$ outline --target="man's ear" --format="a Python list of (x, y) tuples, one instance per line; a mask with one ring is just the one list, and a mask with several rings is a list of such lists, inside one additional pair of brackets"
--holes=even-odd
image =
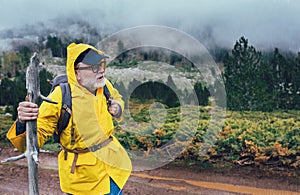
[(75, 70), (75, 75), (77, 80), (80, 80), (80, 75), (79, 71)]

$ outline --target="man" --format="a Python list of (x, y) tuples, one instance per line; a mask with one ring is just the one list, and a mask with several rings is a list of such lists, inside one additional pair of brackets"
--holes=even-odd
[[(67, 49), (67, 64), (66, 71), (71, 90), (72, 98), (72, 114), (67, 128), (63, 130), (60, 136), (60, 143), (63, 149), (58, 156), (58, 162), (61, 191), (71, 194), (122, 194), (121, 190), (124, 186), (131, 172), (132, 167), (131, 162), (126, 152), (119, 142), (112, 134), (114, 128), (112, 120), (113, 117), (120, 122), (122, 115), (122, 111), (124, 107), (124, 103), (120, 94), (104, 76), (107, 56), (104, 53), (89, 45), (71, 43)], [(25, 121), (37, 119), (37, 130), (39, 147), (41, 147), (52, 134), (57, 131), (57, 124), (60, 114), (62, 103), (62, 93), (60, 87), (56, 87), (48, 97), (59, 104), (52, 104), (44, 101), (39, 108), (36, 104), (24, 101), (19, 103), (18, 109), (18, 119), (11, 128), (7, 135), (11, 142), (21, 151), (25, 150), (26, 132), (23, 125)], [(113, 99), (109, 105), (103, 92), (105, 84), (106, 85)]]

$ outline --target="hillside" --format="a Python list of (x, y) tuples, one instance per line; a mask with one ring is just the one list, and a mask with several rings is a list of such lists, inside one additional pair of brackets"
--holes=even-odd
[[(122, 81), (126, 87), (133, 79), (134, 79), (143, 83), (147, 81), (158, 81), (158, 82), (162, 81), (166, 83), (169, 75), (171, 76), (177, 88), (182, 90), (186, 88), (192, 89), (193, 85), (198, 81), (201, 81), (203, 78), (201, 74), (197, 70), (192, 72), (184, 72), (180, 70), (175, 68), (175, 67), (163, 62), (145, 61), (138, 63), (137, 67), (128, 68), (124, 68), (113, 66), (108, 66), (106, 70), (106, 77), (110, 80), (117, 83)], [(65, 66), (64, 66), (50, 64), (44, 67), (45, 69), (55, 75), (65, 74)]]

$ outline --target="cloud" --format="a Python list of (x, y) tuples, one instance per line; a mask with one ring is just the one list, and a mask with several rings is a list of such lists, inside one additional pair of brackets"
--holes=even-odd
[(154, 0), (150, 1), (128, 0), (119, 1), (115, 0), (104, 1), (102, 0), (54, 0), (50, 1), (28, 0), (13, 0), (15, 1), (1, 0), (2, 9), (0, 13), (0, 29), (4, 29), (18, 26), (26, 24), (32, 24), (42, 21), (47, 21), (54, 18), (67, 17), (81, 18), (89, 21), (92, 25), (112, 28), (126, 28), (141, 25), (153, 24), (158, 25), (164, 25), (180, 29), (194, 36), (198, 36), (203, 29), (209, 27), (211, 35), (219, 45), (232, 46), (239, 37), (244, 36), (253, 44), (259, 47), (266, 47), (266, 45), (273, 47), (283, 46), (290, 49), (296, 50), (300, 50), (300, 21), (299, 19), (300, 1), (296, 0), (179, 0), (175, 1), (171, 0)]

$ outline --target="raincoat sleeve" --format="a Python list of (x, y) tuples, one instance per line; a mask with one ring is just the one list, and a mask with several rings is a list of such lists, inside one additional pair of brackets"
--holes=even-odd
[(17, 121), (16, 120), (10, 128), (7, 134), (7, 137), (14, 146), (21, 152), (25, 152), (26, 148), (26, 134), (25, 132), (21, 134), (17, 135), (16, 132)]
[(39, 109), (39, 114), (37, 122), (38, 132), (37, 130), (38, 136), (38, 143), (40, 148), (53, 134), (56, 130), (57, 126), (58, 119), (59, 120), (61, 108), (62, 106), (61, 102), (62, 98), (62, 94), (60, 88), (61, 87), (56, 87), (54, 91), (48, 96), (52, 101), (57, 102), (58, 102), (58, 104), (54, 104), (50, 103), (44, 101), (41, 105)]
[[(47, 102), (43, 102), (40, 107), (39, 110), (39, 115), (37, 121), (37, 126), (38, 144), (40, 148), (54, 132), (56, 129), (58, 119), (60, 115), (61, 101), (61, 90), (57, 87), (48, 97), (54, 101), (59, 103), (57, 104), (52, 104)], [(16, 130), (17, 126), (17, 122), (16, 120), (9, 130), (7, 134), (7, 137), (14, 146), (21, 152), (25, 152), (26, 148), (26, 132), (17, 135), (17, 131)]]

